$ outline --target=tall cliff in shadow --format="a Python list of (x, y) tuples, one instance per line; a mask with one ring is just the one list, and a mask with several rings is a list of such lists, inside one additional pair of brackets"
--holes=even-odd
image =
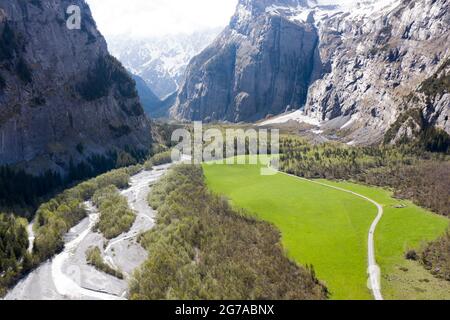
[[(83, 0), (58, 0), (46, 1), (0, 0), (0, 165), (16, 165), (36, 174), (47, 168), (61, 173), (67, 172), (70, 163), (74, 165), (94, 156), (122, 150), (139, 153), (147, 150), (151, 144), (150, 124), (143, 111), (133, 81), (119, 62), (109, 55), (105, 40), (97, 29), (88, 6)], [(78, 5), (81, 13), (81, 29), (70, 30), (66, 24), (68, 18), (67, 9), (70, 5)]]

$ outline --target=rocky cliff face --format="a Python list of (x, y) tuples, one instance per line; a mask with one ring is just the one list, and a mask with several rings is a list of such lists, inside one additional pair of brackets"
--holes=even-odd
[[(241, 0), (229, 26), (215, 43), (194, 59), (188, 69), (185, 82), (178, 93), (178, 99), (171, 112), (174, 116), (182, 119), (205, 120), (251, 121), (263, 118), (269, 114), (277, 114), (289, 109), (304, 108), (306, 114), (323, 122), (323, 131), (333, 134), (339, 132), (338, 136), (351, 144), (379, 142), (400, 117), (413, 107), (419, 107), (424, 126), (435, 126), (450, 132), (448, 119), (449, 103), (448, 68), (445, 64), (450, 54), (449, 42), (450, 13), (448, 0), (375, 0), (357, 1), (313, 0), (309, 1)], [(433, 79), (440, 81), (439, 90), (425, 90), (421, 87), (438, 85)], [(402, 132), (413, 132), (412, 128), (406, 128)]]
[(290, 7), (306, 5), (301, 1), (260, 1), (240, 0), (237, 10), (229, 25), (216, 40), (213, 44), (192, 60), (186, 74), (186, 78), (179, 91), (176, 103), (172, 110), (172, 116), (182, 119), (214, 121), (223, 120), (235, 122), (259, 120), (270, 114), (277, 114), (289, 109), (299, 108), (305, 104), (309, 85), (320, 75), (321, 65), (317, 47), (319, 37), (316, 29), (312, 23), (292, 21)]
[[(66, 170), (68, 161), (79, 162), (94, 154), (103, 154), (108, 151), (120, 149), (146, 149), (151, 143), (149, 122), (144, 114), (137, 95), (134, 82), (128, 75), (119, 62), (108, 54), (106, 43), (96, 28), (88, 6), (81, 0), (22, 1), (18, 0), (0, 0), (0, 165), (9, 164), (17, 164), (26, 167), (29, 171), (37, 172), (44, 168), (49, 168), (61, 172)], [(70, 5), (78, 5), (81, 10), (81, 30), (69, 30), (66, 25), (67, 16), (66, 11)]]
[[(364, 11), (360, 12), (338, 13), (332, 16), (324, 17), (317, 23), (320, 36), (320, 51), (323, 61), (330, 66), (329, 73), (310, 87), (308, 99), (305, 108), (307, 114), (326, 122), (324, 127), (332, 131), (339, 131), (345, 141), (355, 143), (368, 143), (380, 141), (393, 123), (412, 108), (419, 108), (423, 118), (422, 125), (435, 125), (450, 132), (448, 117), (450, 107), (448, 83), (435, 92), (429, 92), (427, 79), (433, 78), (438, 69), (442, 69), (436, 78), (445, 77), (448, 68), (443, 67), (449, 56), (450, 9), (448, 0), (420, 0), (418, 1), (388, 1), (370, 14)], [(395, 141), (404, 136), (412, 136), (418, 125), (415, 121), (413, 127), (404, 128), (398, 133), (391, 132)]]

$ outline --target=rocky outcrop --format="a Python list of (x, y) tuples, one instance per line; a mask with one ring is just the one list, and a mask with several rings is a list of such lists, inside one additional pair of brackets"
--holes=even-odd
[(321, 65), (317, 49), (318, 41), (318, 32), (312, 23), (292, 21), (289, 7), (305, 5), (303, 1), (294, 0), (266, 1), (241, 0), (229, 25), (215, 41), (215, 42), (192, 60), (188, 68), (185, 81), (178, 92), (177, 100), (171, 112), (174, 117), (180, 119), (215, 121), (219, 120), (235, 122), (259, 120), (270, 114), (279, 114), (288, 109), (298, 109), (305, 104), (309, 85), (320, 75)]
[[(424, 82), (435, 74), (445, 63), (449, 56), (450, 13), (448, 0), (419, 0), (417, 1), (389, 1), (372, 14), (339, 13), (321, 20), (318, 25), (320, 36), (320, 51), (323, 61), (330, 65), (329, 73), (310, 87), (308, 99), (305, 108), (306, 113), (325, 122), (324, 130), (339, 131), (347, 142), (363, 144), (381, 141), (384, 135), (400, 116), (404, 114), (410, 109), (420, 107), (425, 124), (440, 127), (450, 133), (448, 86), (440, 91), (424, 97), (420, 88)], [(418, 123), (405, 116), (405, 123), (401, 126), (399, 135), (391, 133), (395, 141), (401, 136), (412, 136), (419, 130)], [(408, 122), (412, 125), (404, 127)], [(416, 99), (410, 98), (417, 95)]]
[[(120, 63), (108, 54), (106, 42), (98, 31), (85, 1), (79, 0), (26, 1), (14, 0), (0, 0), (0, 165), (20, 165), (32, 172), (38, 172), (45, 168), (49, 168), (59, 172), (65, 172), (69, 162), (75, 163), (80, 162), (95, 154), (102, 154), (114, 150), (128, 149), (145, 150), (151, 143), (150, 126), (141, 106), (136, 92), (135, 85)], [(70, 30), (65, 23), (69, 16), (65, 13), (70, 5), (77, 5), (81, 10), (81, 29)]]
[[(432, 80), (440, 69), (440, 76), (445, 78), (448, 67), (443, 68), (450, 55), (450, 13), (448, 0), (369, 0), (358, 2), (330, 0), (293, 1), (273, 0), (241, 0), (229, 26), (213, 44), (192, 61), (188, 69), (185, 82), (179, 91), (177, 101), (172, 109), (172, 115), (180, 119), (201, 120), (253, 121), (291, 109), (304, 108), (305, 114), (323, 122), (322, 131), (351, 144), (368, 144), (382, 141), (385, 134), (408, 109), (419, 107), (425, 126), (435, 126), (450, 133), (448, 118), (449, 109), (448, 82), (444, 81), (439, 92), (426, 95), (420, 88)], [(417, 128), (403, 129), (404, 134), (413, 135)]]

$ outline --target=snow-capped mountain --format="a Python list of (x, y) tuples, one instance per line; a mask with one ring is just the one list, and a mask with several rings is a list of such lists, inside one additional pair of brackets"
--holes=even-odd
[(185, 80), (179, 90), (176, 102), (170, 113), (177, 119), (238, 122), (259, 120), (290, 110), (304, 109), (305, 114), (324, 123), (324, 128), (332, 134), (339, 130), (344, 141), (364, 144), (392, 138), (394, 141), (420, 134), (432, 126), (450, 132), (450, 97), (448, 83), (450, 64), (450, 5), (448, 0), (352, 0), (240, 0), (229, 25), (210, 46), (192, 60), (187, 69)]
[(191, 59), (200, 52), (213, 41), (216, 36), (220, 33), (221, 29), (210, 29), (188, 34), (167, 35), (159, 37), (145, 38), (131, 38), (127, 35), (121, 36), (112, 36), (107, 38), (109, 49), (113, 55), (121, 61), (130, 72), (141, 77), (159, 98), (163, 98), (177, 90), (179, 84), (184, 74), (186, 67)]

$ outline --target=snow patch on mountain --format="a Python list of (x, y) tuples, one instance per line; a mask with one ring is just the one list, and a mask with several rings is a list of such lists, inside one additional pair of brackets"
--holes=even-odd
[(215, 28), (189, 34), (167, 35), (162, 37), (140, 38), (131, 38), (127, 35), (121, 36), (112, 36), (107, 39), (109, 48), (112, 54), (121, 61), (130, 72), (139, 76), (144, 79), (148, 86), (161, 98), (165, 97), (178, 89), (178, 86), (182, 80), (187, 66), (190, 60), (210, 44), (215, 38), (220, 33), (221, 29)]
[(294, 121), (319, 127), (321, 126), (321, 122), (318, 119), (310, 117), (306, 115), (305, 114), (303, 110), (298, 110), (296, 111), (284, 114), (267, 120), (260, 123), (260, 126), (264, 126), (278, 124), (282, 124), (286, 123), (290, 121)]
[(346, 15), (346, 19), (350, 19), (374, 17), (389, 11), (400, 4), (401, 0), (367, 0), (363, 1), (345, 0), (310, 0), (303, 4), (295, 6), (271, 5), (266, 8), (266, 13), (273, 15), (278, 15), (287, 17), (290, 20), (294, 22), (304, 23), (313, 17), (315, 22), (317, 23), (333, 15), (341, 14)]

